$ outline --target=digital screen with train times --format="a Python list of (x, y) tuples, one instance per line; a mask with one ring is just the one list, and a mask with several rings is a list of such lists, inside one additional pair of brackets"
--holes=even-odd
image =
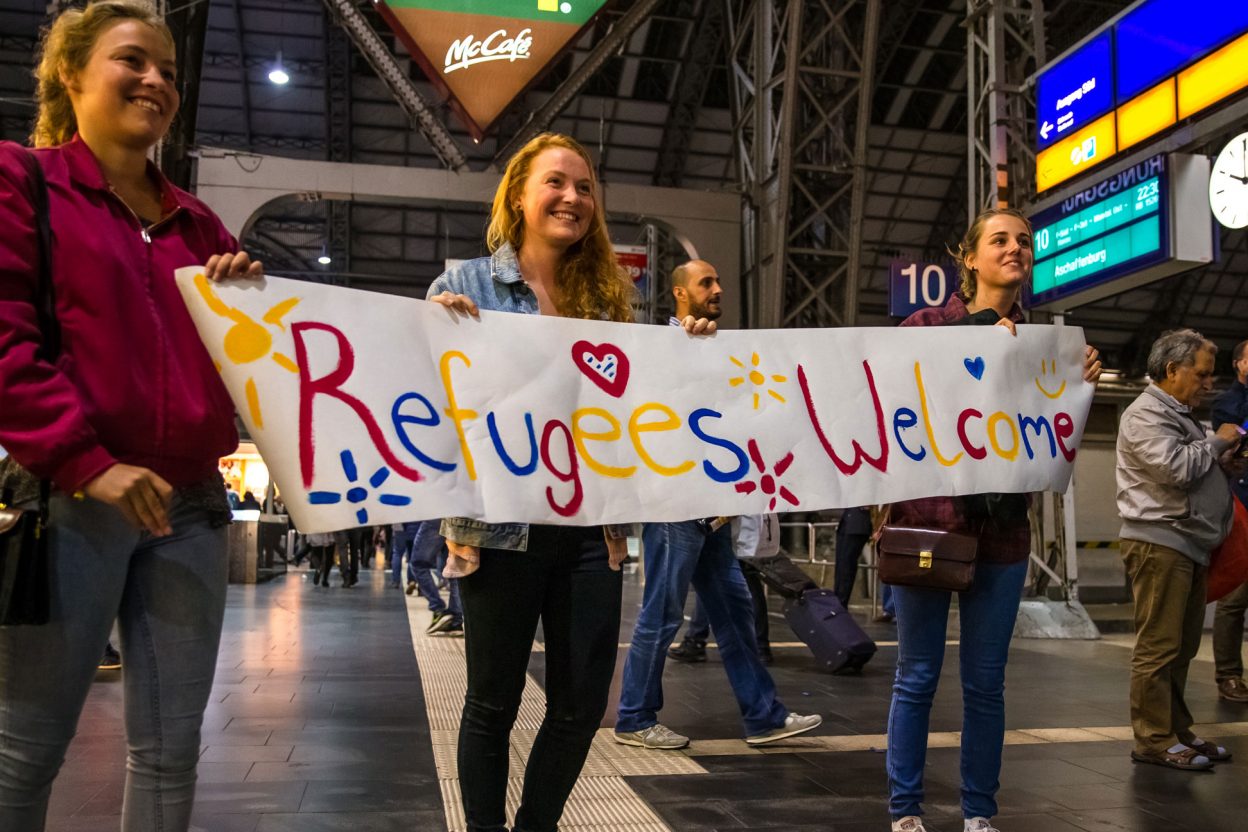
[(1169, 232), (1166, 205), (1165, 156), (1157, 156), (1075, 194), (1032, 218), (1035, 260), (1030, 305), (1048, 303), (1166, 259), (1169, 255)]

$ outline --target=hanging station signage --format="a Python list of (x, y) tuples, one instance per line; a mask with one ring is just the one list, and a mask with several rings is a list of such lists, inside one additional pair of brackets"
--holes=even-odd
[(1031, 217), (1034, 230), (1034, 267), (1028, 307), (1061, 312), (1210, 262), (1214, 257), (1214, 235), (1210, 215), (1204, 202), (1209, 166), (1206, 156), (1158, 155), (1105, 179), (1094, 183)]
[(605, 5), (605, 0), (375, 0), (375, 7), (434, 84), (446, 92), (474, 138), (480, 140), (506, 108), (561, 54)]
[(1044, 191), (1074, 177), (1179, 123), (1248, 89), (1248, 3), (1243, 0), (1140, 0), (1037, 74), (1036, 178), (1037, 191)]

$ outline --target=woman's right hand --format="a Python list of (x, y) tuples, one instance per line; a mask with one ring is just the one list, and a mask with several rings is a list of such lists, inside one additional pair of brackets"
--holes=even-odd
[(443, 571), (443, 577), (448, 579), (465, 577), (476, 571), (480, 564), (480, 547), (458, 544), (448, 539), (446, 543), (449, 555), (447, 564)]
[(994, 325), (1007, 329), (1013, 336), (1017, 336), (1016, 324), (1012, 319), (1003, 317)]
[(83, 490), (87, 496), (117, 508), (131, 524), (156, 536), (165, 536), (172, 533), (168, 515), (168, 508), (173, 495), (173, 487), (155, 472), (145, 468), (117, 463), (88, 483)]
[(475, 302), (467, 296), (446, 291), (427, 299), (432, 302), (437, 303), (453, 311), (479, 319), (479, 311)]

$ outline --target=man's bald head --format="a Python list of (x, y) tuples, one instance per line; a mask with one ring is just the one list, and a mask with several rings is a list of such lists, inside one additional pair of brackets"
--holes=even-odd
[(678, 266), (672, 271), (672, 290), (676, 303), (676, 318), (683, 318), (689, 315), (710, 320), (717, 320), (722, 313), (720, 302), (722, 291), (716, 269), (709, 262), (694, 259)]

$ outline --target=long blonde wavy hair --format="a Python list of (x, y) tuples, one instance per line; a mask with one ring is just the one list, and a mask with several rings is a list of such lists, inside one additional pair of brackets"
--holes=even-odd
[(148, 25), (166, 40), (172, 51), (174, 40), (166, 24), (153, 5), (143, 0), (97, 0), (81, 10), (73, 9), (65, 11), (45, 30), (40, 48), (41, 56), (35, 72), (38, 113), (36, 123), (30, 138), (34, 147), (56, 146), (70, 141), (77, 130), (77, 121), (62, 76), (75, 77), (84, 70), (99, 37), (113, 25), (126, 20), (136, 20)]
[(590, 173), (594, 207), (589, 227), (584, 236), (568, 248), (560, 264), (557, 276), (558, 310), (564, 317), (625, 322), (633, 321), (631, 302), (635, 290), (616, 260), (607, 231), (602, 197), (593, 162), (584, 148), (572, 138), (562, 134), (544, 133), (529, 141), (509, 161), (495, 195), (486, 240), (490, 250), (495, 251), (507, 242), (517, 253), (523, 245), (525, 232), (522, 209), (518, 208), (534, 159), (547, 148), (563, 148), (576, 153), (583, 159)]

